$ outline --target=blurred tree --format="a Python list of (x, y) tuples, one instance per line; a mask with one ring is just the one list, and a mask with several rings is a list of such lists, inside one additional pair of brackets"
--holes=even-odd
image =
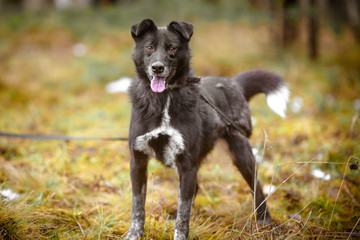
[(349, 23), (351, 27), (355, 37), (356, 38), (359, 43), (360, 41), (360, 19), (359, 15), (360, 9), (360, 5), (358, 0), (346, 0), (345, 2), (349, 19)]
[(283, 8), (282, 21), (282, 45), (286, 47), (287, 46), (291, 45), (296, 39), (298, 35), (300, 14), (300, 8), (299, 1), (297, 0), (284, 0), (282, 8)]
[[(93, 6), (98, 7), (96, 6), (105, 5), (115, 5), (120, 2), (124, 2), (125, 1), (113, 0), (93, 0)], [(127, 2), (129, 2), (128, 0)]]
[(265, 9), (269, 14), (270, 20), (273, 24), (270, 24), (270, 34), (276, 46), (281, 47), (282, 45), (282, 34), (281, 27), (282, 11), (281, 12), (282, 8), (281, 9), (282, 2), (279, 0), (258, 0), (255, 5), (252, 1), (252, 6)]
[(350, 28), (356, 40), (360, 42), (360, 0), (274, 0), (256, 0), (255, 2), (251, 2), (251, 5), (255, 7), (264, 9), (269, 12), (272, 23), (270, 29), (270, 31), (276, 45), (280, 47), (290, 47), (299, 39), (301, 25), (307, 38), (307, 47), (309, 57), (314, 60), (318, 58), (319, 54), (320, 30), (321, 28), (327, 25), (322, 23), (329, 23), (330, 27), (335, 33), (340, 35), (345, 28)]
[(0, 0), (0, 6), (9, 7), (22, 7), (23, 3), (23, 0)]
[(327, 4), (328, 16), (330, 24), (335, 33), (339, 34), (343, 31), (343, 26), (348, 22), (346, 10), (346, 7), (343, 0), (328, 0)]
[(341, 34), (344, 28), (349, 27), (357, 40), (360, 41), (360, 32), (359, 19), (360, 5), (358, 0), (330, 0), (324, 3), (327, 5), (327, 10), (329, 22), (331, 27), (336, 34)]
[(316, 0), (310, 0), (309, 4), (308, 19), (308, 29), (307, 27), (308, 33), (308, 39), (309, 57), (314, 60), (318, 58), (318, 49), (319, 29), (319, 10), (318, 1)]

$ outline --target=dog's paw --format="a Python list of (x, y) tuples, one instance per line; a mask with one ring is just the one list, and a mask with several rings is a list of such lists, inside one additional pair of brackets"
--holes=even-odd
[(186, 234), (176, 229), (174, 233), (174, 240), (187, 240), (187, 238)]
[(140, 239), (140, 237), (142, 236), (138, 235), (127, 234), (127, 236), (123, 239), (126, 240), (136, 240)]
[(127, 236), (123, 239), (126, 240), (136, 240), (140, 239), (143, 234), (143, 231), (139, 231), (133, 230), (130, 229), (127, 234)]
[(261, 226), (267, 226), (275, 224), (275, 221), (269, 216), (270, 217), (262, 218), (261, 218), (257, 220), (257, 224)]

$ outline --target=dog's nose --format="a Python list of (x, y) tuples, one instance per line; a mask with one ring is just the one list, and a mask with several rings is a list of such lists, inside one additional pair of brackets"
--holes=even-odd
[(156, 62), (152, 64), (152, 69), (153, 73), (159, 74), (163, 72), (164, 72), (164, 64), (160, 62)]

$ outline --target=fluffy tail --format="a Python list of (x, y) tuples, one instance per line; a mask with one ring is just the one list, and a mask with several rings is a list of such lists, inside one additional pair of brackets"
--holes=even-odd
[(286, 106), (287, 102), (289, 98), (290, 92), (288, 88), (282, 78), (278, 75), (272, 72), (265, 70), (259, 69), (251, 70), (245, 71), (233, 77), (233, 80), (239, 84), (243, 90), (244, 95), (247, 101), (249, 101), (251, 97), (259, 93), (266, 93), (267, 103), (270, 109), (283, 118), (285, 118)]

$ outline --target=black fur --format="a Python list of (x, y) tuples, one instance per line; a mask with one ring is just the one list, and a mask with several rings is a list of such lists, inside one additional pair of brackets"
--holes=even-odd
[[(284, 85), (282, 79), (273, 73), (263, 70), (254, 70), (245, 72), (236, 76), (232, 79), (228, 78), (212, 77), (202, 78), (202, 84), (197, 84), (190, 66), (190, 60), (191, 56), (188, 44), (193, 33), (193, 24), (177, 21), (172, 22), (165, 28), (158, 28), (152, 20), (147, 19), (131, 27), (131, 33), (136, 45), (134, 49), (133, 58), (136, 68), (137, 75), (130, 88), (129, 93), (132, 103), (131, 120), (129, 136), (129, 145), (132, 156), (131, 161), (131, 175), (133, 196), (131, 225), (126, 239), (138, 239), (143, 233), (145, 213), (144, 207), (146, 194), (147, 170), (147, 165), (151, 152), (164, 164), (175, 168), (179, 175), (179, 202), (175, 230), (174, 239), (187, 239), (189, 228), (191, 205), (196, 192), (196, 175), (201, 163), (204, 158), (212, 149), (219, 138), (225, 139), (234, 158), (233, 162), (242, 174), (252, 189), (254, 189), (254, 176), (255, 162), (251, 148), (246, 138), (251, 135), (252, 129), (251, 125), (250, 112), (247, 101), (255, 94), (261, 92), (268, 94), (275, 91)], [(243, 136), (236, 130), (226, 125), (220, 115), (199, 96), (204, 93), (213, 103), (231, 118), (246, 128), (247, 136)], [(261, 186), (257, 182), (256, 195), (256, 204), (258, 208), (258, 219), (270, 220)], [(153, 92), (151, 85), (152, 78), (157, 79), (165, 79), (166, 88), (161, 92)], [(183, 141), (179, 140), (177, 133), (181, 135)], [(169, 149), (173, 151), (175, 158), (171, 160), (173, 155)], [(168, 113), (169, 121), (165, 120)], [(160, 87), (154, 89), (161, 91)]]

